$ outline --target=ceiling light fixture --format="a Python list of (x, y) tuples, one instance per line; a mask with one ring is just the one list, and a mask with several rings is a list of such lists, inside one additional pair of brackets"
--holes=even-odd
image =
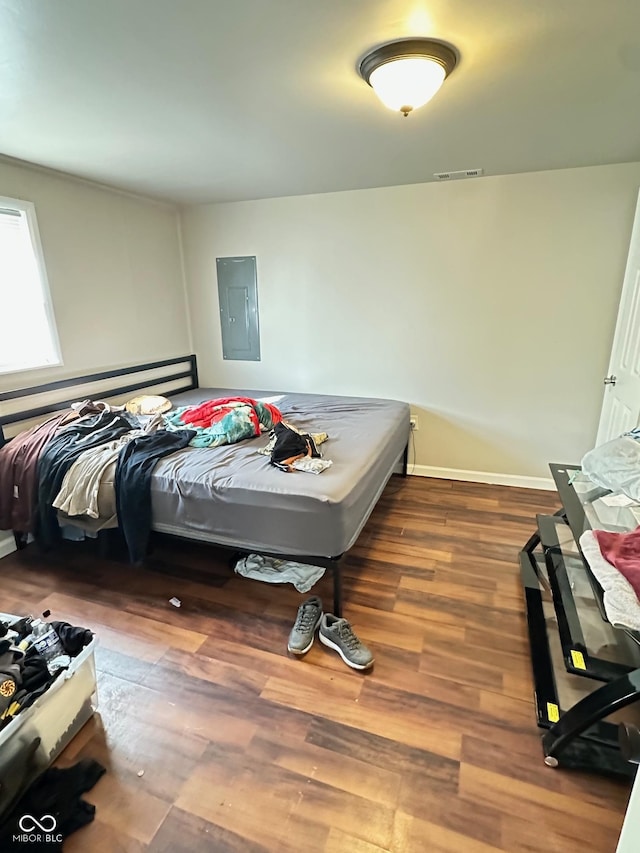
[(363, 79), (371, 86), (384, 105), (390, 109), (402, 112), (406, 118), (411, 111), (424, 105), (434, 96), (457, 63), (457, 55), (449, 45), (436, 40), (415, 38), (396, 41), (382, 45), (368, 53), (359, 63), (358, 70)]

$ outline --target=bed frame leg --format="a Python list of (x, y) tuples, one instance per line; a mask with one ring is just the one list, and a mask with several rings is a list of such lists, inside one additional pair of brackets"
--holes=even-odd
[(97, 538), (98, 554), (101, 559), (108, 560), (110, 556), (110, 550), (109, 534), (108, 530), (104, 529), (98, 532)]
[(408, 470), (408, 463), (409, 445), (408, 441), (403, 452), (402, 467), (402, 472), (401, 476), (406, 479)]
[(27, 534), (17, 531), (13, 531), (14, 540), (17, 551), (24, 550), (27, 546)]
[(333, 582), (333, 608), (334, 606), (333, 613), (338, 617), (342, 617), (342, 569), (340, 559), (332, 560)]

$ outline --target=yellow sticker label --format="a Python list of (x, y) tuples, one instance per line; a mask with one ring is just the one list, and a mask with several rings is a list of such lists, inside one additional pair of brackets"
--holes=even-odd
[(586, 670), (586, 666), (583, 654), (579, 651), (575, 650), (571, 650), (571, 657), (574, 667), (582, 670)]
[(553, 703), (547, 702), (547, 712), (548, 718), (551, 723), (555, 723), (559, 721), (559, 709), (557, 705)]

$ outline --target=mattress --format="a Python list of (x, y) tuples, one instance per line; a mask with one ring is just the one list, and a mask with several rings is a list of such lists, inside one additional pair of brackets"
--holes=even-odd
[(269, 457), (256, 452), (268, 442), (267, 434), (232, 445), (213, 448), (188, 448), (163, 459), (155, 467), (151, 485), (153, 530), (257, 552), (307, 556), (338, 557), (354, 544), (409, 441), (409, 404), (392, 400), (295, 393), (270, 393), (240, 389), (201, 388), (172, 396), (174, 406), (195, 405), (209, 399), (231, 396), (246, 396), (273, 403), (282, 411), (284, 418), (305, 432), (328, 432), (329, 438), (321, 447), (323, 456), (334, 464), (320, 474), (281, 471), (270, 464)]

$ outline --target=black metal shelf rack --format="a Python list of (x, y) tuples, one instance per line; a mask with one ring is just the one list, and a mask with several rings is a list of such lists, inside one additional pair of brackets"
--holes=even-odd
[[(546, 730), (542, 740), (545, 763), (552, 767), (559, 766), (593, 770), (616, 775), (633, 776), (636, 768), (622, 757), (618, 744), (618, 727), (604, 718), (640, 700), (640, 652), (635, 666), (632, 655), (628, 664), (610, 660), (589, 649), (584, 635), (565, 556), (558, 534), (559, 527), (568, 526), (578, 551), (579, 569), (586, 576), (602, 619), (607, 622), (602, 590), (580, 551), (579, 540), (583, 532), (591, 527), (579, 497), (571, 484), (572, 472), (579, 470), (576, 466), (552, 464), (550, 468), (563, 506), (554, 516), (537, 515), (537, 530), (520, 552), (520, 571), (524, 591), (535, 691), (537, 724)], [(568, 708), (561, 708), (544, 607), (544, 592), (551, 592), (564, 666), (568, 673), (601, 682), (602, 685)], [(634, 644), (640, 644), (639, 633), (615, 628), (622, 631)]]

